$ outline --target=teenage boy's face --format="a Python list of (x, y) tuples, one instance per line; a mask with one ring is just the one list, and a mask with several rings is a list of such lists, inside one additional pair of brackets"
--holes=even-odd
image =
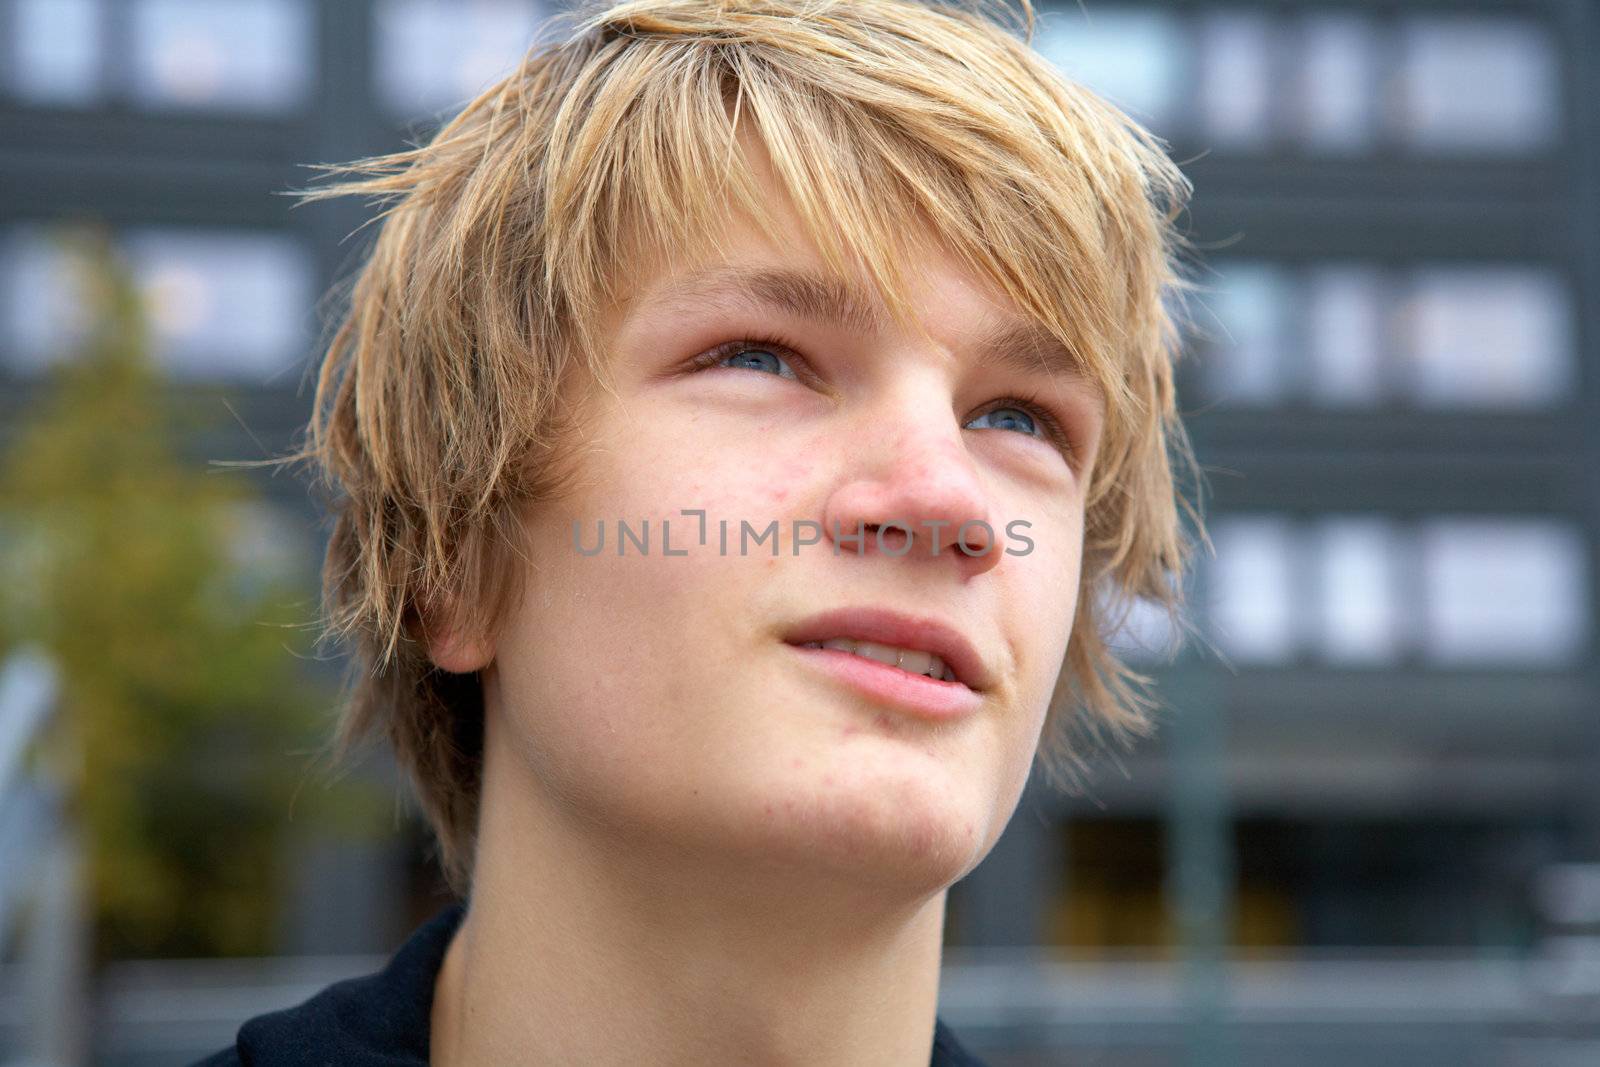
[[(967, 873), (987, 854), (1016, 807), (1066, 651), (1078, 592), (1085, 491), (1100, 433), (1103, 406), (1089, 384), (994, 358), (1027, 354), (1010, 303), (945, 257), (929, 253), (914, 300), (931, 342), (895, 327), (867, 289), (877, 326), (842, 318), (826, 299), (824, 266), (790, 213), (786, 232), (764, 233), (735, 219), (710, 259), (641, 268), (628, 299), (603, 317), (617, 393), (590, 397), (576, 491), (527, 515), (533, 552), (525, 597), (493, 644), (488, 686), (490, 743), (510, 752), (515, 788), (581, 825), (678, 854), (760, 861), (792, 871), (932, 895)], [(967, 684), (919, 680), (844, 652), (803, 648), (798, 638), (852, 637), (864, 616), (807, 630), (810, 619), (844, 608), (939, 622), (961, 636), (973, 660), (958, 664)], [(637, 536), (649, 520), (648, 552), (629, 539), (618, 554), (619, 519)], [(777, 522), (779, 554), (753, 538)], [(964, 522), (970, 553), (950, 547)], [(925, 631), (899, 643), (936, 646)], [(1053, 439), (1046, 413), (1067, 436)]]

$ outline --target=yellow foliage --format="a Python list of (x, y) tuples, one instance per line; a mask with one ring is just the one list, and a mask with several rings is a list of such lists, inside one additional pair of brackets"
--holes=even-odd
[[(41, 643), (54, 655), (62, 681), (62, 703), (40, 754), (66, 782), (85, 835), (99, 956), (257, 954), (273, 950), (283, 836), (294, 795), (333, 696), (327, 682), (314, 678), (290, 647), (311, 623), (311, 590), (303, 583), (257, 580), (228, 552), (230, 523), (252, 495), (238, 479), (211, 473), (179, 456), (184, 421), (151, 358), (136, 287), (104, 236), (86, 229), (68, 239), (89, 272), (88, 338), (80, 353), (55, 365), (0, 467), (0, 652), (27, 640)], [(328, 798), (301, 789), (297, 815), (313, 817)]]

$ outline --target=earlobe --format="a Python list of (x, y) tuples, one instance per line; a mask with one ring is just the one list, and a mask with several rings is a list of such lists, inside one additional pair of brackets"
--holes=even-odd
[(454, 631), (447, 631), (431, 642), (430, 658), (437, 667), (451, 673), (469, 673), (483, 669), (492, 659), (492, 651), (485, 642), (466, 640)]
[(487, 666), (494, 656), (491, 643), (485, 640), (469, 638), (459, 626), (441, 626), (436, 630), (428, 628), (426, 643), (429, 658), (439, 669), (452, 673), (465, 674), (480, 670)]

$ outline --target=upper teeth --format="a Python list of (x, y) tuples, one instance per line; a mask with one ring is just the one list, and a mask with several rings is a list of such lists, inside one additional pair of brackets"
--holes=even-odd
[(842, 650), (917, 674), (952, 682), (956, 681), (955, 675), (940, 657), (924, 651), (899, 648), (867, 641), (861, 641), (845, 638), (836, 638), (820, 642), (808, 642), (804, 647)]

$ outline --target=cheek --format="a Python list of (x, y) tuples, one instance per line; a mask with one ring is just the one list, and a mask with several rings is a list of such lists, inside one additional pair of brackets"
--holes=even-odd
[(649, 776), (658, 761), (675, 762), (688, 745), (682, 711), (713, 686), (719, 639), (704, 632), (707, 612), (715, 612), (721, 600), (705, 591), (719, 587), (700, 558), (661, 556), (658, 532), (652, 529), (649, 555), (639, 555), (631, 544), (623, 558), (614, 554), (614, 516), (608, 516), (606, 550), (591, 558), (576, 555), (565, 530), (535, 546), (538, 560), (516, 622), (498, 648), (501, 712), (533, 774), (572, 800), (612, 795), (635, 788), (648, 793)]
[(1020, 507), (1014, 513), (1027, 519), (1031, 525), (1013, 532), (1001, 531), (1001, 540), (1009, 547), (1024, 554), (1007, 557), (1007, 561), (1015, 564), (1017, 576), (1027, 576), (1022, 583), (1027, 592), (1058, 600), (1062, 588), (1075, 586), (1081, 570), (1084, 532), (1081, 506), (1072, 501), (1054, 508)]
[(647, 428), (624, 448), (614, 449), (594, 483), (608, 487), (601, 497), (612, 514), (671, 520), (674, 548), (687, 545), (690, 539), (677, 535), (680, 528), (699, 536), (699, 518), (682, 511), (705, 511), (708, 546), (716, 546), (718, 521), (727, 520), (732, 538), (743, 520), (759, 527), (791, 510), (798, 503), (815, 469), (813, 461), (794, 458), (794, 451), (748, 440), (742, 435), (720, 433), (699, 423), (686, 428), (670, 424), (653, 433)]
[[(636, 766), (668, 753), (698, 747), (695, 722), (715, 715), (705, 702), (739, 674), (739, 642), (756, 629), (751, 610), (775, 560), (739, 556), (740, 521), (761, 530), (799, 500), (810, 464), (708, 437), (701, 426), (654, 434), (637, 419), (587, 452), (575, 495), (528, 515), (531, 565), (519, 617), (497, 649), (505, 701), (531, 760), (557, 779), (577, 767)], [(630, 540), (618, 555), (619, 519), (641, 538), (648, 520), (648, 552)], [(604, 540), (600, 552), (585, 556), (574, 544), (574, 522), (586, 552)], [(720, 552), (720, 522), (727, 522), (727, 554)], [(768, 555), (770, 541), (749, 550), (752, 557)], [(662, 530), (668, 528), (673, 555), (666, 556)], [(704, 546), (700, 518), (682, 511), (704, 510)]]
[(1066, 655), (1080, 593), (1083, 528), (1078, 511), (1064, 509), (1061, 514), (1034, 520), (1034, 526), (1025, 533), (1034, 541), (1033, 548), (1025, 555), (1008, 558), (1014, 568), (1007, 602), (1018, 612), (1021, 632), (1029, 634), (1034, 646), (1028, 659), (1037, 669), (1036, 683), (1049, 689)]

